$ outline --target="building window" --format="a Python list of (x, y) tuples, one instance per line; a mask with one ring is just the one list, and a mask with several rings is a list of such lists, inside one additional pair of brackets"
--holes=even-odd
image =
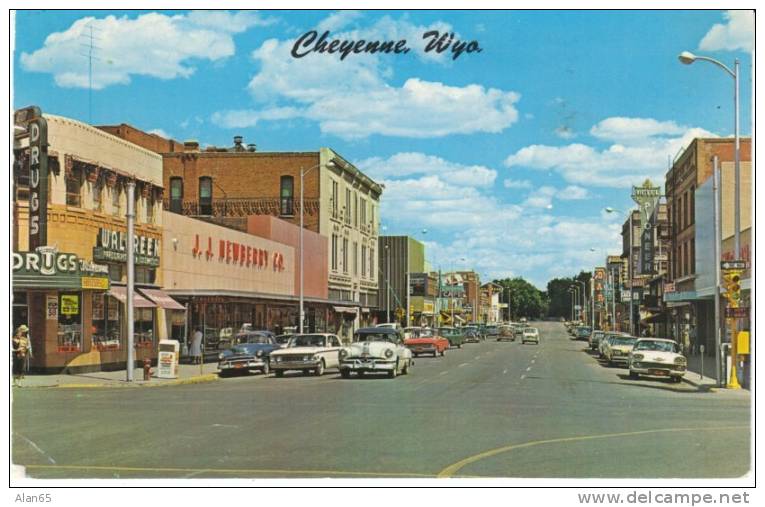
[(332, 180), (331, 208), (332, 210), (332, 218), (337, 219), (338, 217), (338, 182)]
[(362, 198), (360, 200), (360, 211), (361, 227), (363, 231), (366, 227), (367, 225), (366, 200)]
[(376, 231), (375, 214), (375, 207), (373, 203), (370, 210), (371, 214), (370, 230), (370, 234)]
[(364, 245), (362, 245), (361, 252), (361, 274), (362, 278), (366, 278), (367, 274), (366, 265), (367, 267), (367, 247)]
[(332, 270), (336, 271), (338, 267), (338, 236), (333, 233), (332, 238), (331, 266)]
[(359, 200), (358, 195), (355, 191), (354, 194), (354, 227), (358, 228), (359, 223), (358, 220), (358, 214)]
[(142, 284), (147, 284), (154, 285), (156, 278), (156, 272), (155, 268), (144, 266), (135, 266), (135, 283)]
[(102, 199), (103, 187), (103, 183), (104, 181), (103, 176), (99, 176), (94, 183), (93, 181), (92, 188), (92, 193), (93, 211), (102, 211), (103, 207)]
[(354, 276), (358, 276), (358, 242), (354, 242), (353, 245), (353, 274)]
[(373, 248), (371, 248), (370, 251), (370, 259), (369, 263), (370, 267), (369, 277), (372, 281), (376, 279), (375, 266), (375, 252)]
[(294, 178), (291, 176), (282, 176), (280, 180), (280, 214), (283, 215), (290, 216), (294, 215)]
[(212, 178), (205, 176), (199, 178), (199, 215), (212, 216)]
[(121, 187), (118, 181), (111, 190), (112, 204), (112, 214), (115, 216), (121, 216)]
[(689, 193), (689, 216), (690, 220), (689, 222), (691, 225), (695, 223), (695, 187), (691, 186)]
[(351, 198), (352, 194), (350, 189), (346, 189), (346, 198), (344, 218), (347, 225), (351, 225)]
[(145, 199), (146, 207), (146, 224), (154, 224), (155, 218), (154, 208), (155, 206), (155, 200), (153, 191), (150, 191), (149, 196)]
[(182, 214), (183, 190), (183, 182), (182, 178), (178, 177), (170, 177), (170, 211), (175, 213)]
[(689, 263), (689, 270), (690, 274), (695, 274), (695, 238), (691, 238), (690, 242)]
[(343, 238), (343, 249), (342, 253), (343, 263), (343, 271), (346, 275), (347, 274), (349, 270), (348, 255), (348, 248), (349, 242), (347, 238)]
[(82, 299), (80, 293), (61, 293), (59, 296), (57, 340), (58, 352), (80, 352), (82, 345), (82, 324), (81, 317), (82, 313), (81, 308)]
[(69, 206), (81, 207), (81, 200), (82, 172), (78, 167), (74, 167), (69, 171), (68, 171), (65, 177), (66, 195), (66, 204)]
[(684, 221), (684, 214), (683, 199), (681, 194), (678, 198), (678, 202), (677, 206), (678, 210), (678, 216), (677, 221), (679, 229), (677, 229), (681, 231), (685, 228)]

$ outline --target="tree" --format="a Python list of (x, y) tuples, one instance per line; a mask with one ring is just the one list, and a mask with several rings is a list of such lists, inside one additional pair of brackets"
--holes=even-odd
[(533, 285), (521, 277), (517, 277), (512, 279), (507, 278), (493, 281), (503, 287), (501, 298), (503, 302), (508, 303), (508, 291), (509, 293), (509, 302), (511, 313), (511, 320), (518, 319), (523, 316), (530, 319), (535, 319), (545, 315), (547, 307), (546, 301), (543, 297), (542, 292)]
[[(589, 289), (590, 280), (592, 275), (588, 272), (581, 271), (576, 277), (557, 278), (550, 280), (547, 285), (547, 293), (549, 306), (547, 315), (551, 317), (562, 317), (570, 320), (572, 313), (572, 297), (569, 291), (570, 286), (577, 284), (580, 288), (580, 294), (582, 284), (577, 282), (584, 282), (585, 286), (585, 290)], [(577, 304), (581, 304), (581, 294), (580, 299)]]

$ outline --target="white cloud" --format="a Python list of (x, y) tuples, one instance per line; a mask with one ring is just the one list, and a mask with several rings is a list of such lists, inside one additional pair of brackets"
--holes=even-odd
[(27, 71), (53, 73), (56, 84), (62, 87), (85, 88), (89, 86), (88, 60), (81, 54), (88, 49), (81, 45), (89, 44), (92, 27), (96, 58), (93, 66), (92, 85), (95, 90), (118, 84), (129, 84), (133, 75), (147, 76), (166, 80), (190, 76), (196, 71), (190, 62), (194, 60), (217, 61), (233, 55), (235, 51), (233, 35), (254, 26), (271, 23), (254, 12), (231, 13), (222, 11), (205, 12), (171, 16), (157, 13), (144, 14), (135, 18), (108, 16), (104, 18), (87, 17), (77, 20), (65, 31), (52, 33), (46, 38), (43, 47), (31, 53), (22, 53), (20, 59), (22, 67)]
[(355, 163), (361, 170), (374, 179), (383, 179), (397, 177), (423, 175), (436, 175), (444, 182), (456, 185), (463, 185), (473, 187), (485, 187), (493, 185), (497, 175), (497, 171), (484, 166), (476, 165), (465, 165), (448, 161), (438, 157), (416, 152), (401, 152), (387, 158), (373, 157)]
[(749, 10), (732, 10), (724, 13), (723, 16), (726, 20), (726, 24), (715, 24), (702, 39), (699, 44), (699, 50), (714, 51), (724, 50), (731, 51), (740, 50), (750, 52), (754, 50), (754, 31), (755, 25), (754, 12)]
[(600, 122), (591, 129), (591, 134), (597, 139), (614, 143), (602, 149), (581, 143), (575, 143), (563, 146), (531, 145), (520, 149), (506, 158), (504, 163), (508, 167), (520, 167), (559, 172), (567, 182), (591, 186), (625, 188), (644, 181), (647, 176), (655, 182), (663, 182), (666, 171), (668, 156), (673, 157), (696, 137), (718, 137), (705, 129), (679, 126), (674, 123), (641, 118), (609, 118)]
[(360, 11), (347, 10), (334, 13), (323, 20), (318, 24), (316, 30), (320, 33), (327, 31), (334, 31), (343, 28), (363, 15)]
[(589, 198), (590, 194), (588, 190), (582, 187), (574, 185), (570, 185), (565, 188), (557, 192), (556, 196), (562, 200), (581, 200)]
[[(393, 73), (389, 57), (376, 54), (351, 54), (343, 61), (336, 55), (311, 53), (302, 58), (295, 58), (290, 55), (295, 40), (269, 39), (252, 52), (252, 57), (259, 65), (259, 69), (248, 85), (248, 89), (254, 100), (266, 109), (289, 109), (291, 118), (304, 118), (318, 123), (322, 132), (346, 139), (360, 139), (374, 134), (415, 138), (436, 138), (454, 134), (499, 133), (519, 120), (516, 104), (521, 98), (518, 93), (473, 84), (458, 86), (411, 77), (398, 86), (390, 83)], [(406, 39), (414, 54), (425, 60), (444, 60), (447, 54), (423, 53), (422, 32), (429, 30), (449, 31), (452, 27), (440, 21), (427, 26), (414, 25), (405, 17), (398, 20), (385, 16), (369, 27), (330, 35), (330, 40), (393, 40)], [(219, 112), (214, 118), (220, 126), (245, 127), (265, 118), (258, 107), (239, 110)], [(340, 14), (334, 14), (325, 21), (331, 24), (349, 21), (332, 17)]]
[(528, 180), (520, 180), (506, 179), (502, 182), (505, 188), (520, 189), (528, 189), (532, 188), (532, 183)]

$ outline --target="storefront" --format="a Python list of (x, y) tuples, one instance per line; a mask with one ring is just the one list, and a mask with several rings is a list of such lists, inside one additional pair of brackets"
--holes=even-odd
[(76, 254), (59, 252), (55, 247), (40, 247), (33, 252), (14, 252), (12, 265), (13, 273), (13, 329), (23, 324), (29, 327), (32, 346), (31, 369), (45, 371), (62, 371), (84, 353), (90, 350), (101, 340), (94, 330), (99, 323), (99, 316), (94, 309), (93, 302), (103, 298), (110, 288), (107, 267), (80, 258)]

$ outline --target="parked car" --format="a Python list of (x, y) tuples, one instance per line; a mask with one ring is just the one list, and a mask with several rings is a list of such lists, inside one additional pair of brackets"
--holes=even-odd
[(511, 325), (505, 325), (507, 324), (499, 326), (499, 333), (497, 337), (497, 341), (515, 341), (515, 328)]
[(413, 363), (411, 350), (404, 346), (402, 333), (395, 329), (383, 327), (376, 327), (372, 328), (361, 328), (354, 333), (353, 342), (349, 347), (342, 348), (339, 353), (339, 367), (342, 378), (349, 378), (353, 371), (360, 377), (368, 373), (386, 372), (389, 378), (395, 378), (399, 373), (404, 374), (408, 373)]
[(270, 372), (269, 356), (272, 351), (279, 349), (279, 345), (275, 341), (273, 337), (259, 332), (246, 332), (237, 334), (234, 338), (234, 344), (228, 349), (219, 354), (218, 373), (220, 377), (231, 373), (246, 372), (252, 370), (260, 370), (265, 376)]
[(598, 350), (599, 342), (605, 335), (605, 331), (600, 330), (596, 330), (591, 333), (589, 340), (589, 345), (591, 350)]
[(628, 336), (614, 336), (605, 347), (604, 356), (609, 365), (613, 365), (617, 362), (627, 364), (629, 355), (638, 339), (636, 337)]
[(285, 371), (294, 370), (300, 370), (306, 375), (312, 372), (318, 376), (323, 375), (326, 369), (334, 369), (339, 367), (339, 352), (342, 348), (339, 338), (333, 334), (297, 334), (291, 339), (289, 348), (273, 351), (270, 356), (270, 366), (277, 377), (282, 377)]
[(675, 382), (680, 382), (687, 369), (687, 358), (680, 353), (678, 344), (671, 340), (656, 338), (642, 338), (637, 340), (628, 358), (628, 366), (631, 378), (636, 379), (641, 375), (660, 377), (669, 377)]
[(402, 329), (401, 325), (397, 322), (392, 322), (394, 323), (381, 323), (376, 325), (375, 327), (385, 328), (389, 328), (397, 330), (401, 330)]
[(450, 344), (450, 347), (454, 347), (461, 348), (464, 341), (464, 336), (462, 332), (459, 328), (451, 327), (442, 327), (437, 329), (437, 334), (448, 340)]
[(605, 358), (605, 349), (612, 339), (619, 337), (629, 336), (629, 334), (621, 332), (610, 332), (605, 334), (605, 335), (599, 342), (598, 348), (599, 354), (599, 358)]
[(588, 340), (592, 332), (592, 328), (588, 326), (578, 326), (575, 331), (574, 339), (579, 340)]
[(522, 339), (524, 329), (526, 329), (527, 325), (522, 323), (512, 323), (511, 325), (513, 328), (513, 333), (514, 339)]
[(537, 328), (527, 327), (523, 330), (521, 339), (523, 344), (527, 342), (534, 342), (539, 345), (540, 342), (540, 337), (539, 332)]
[(450, 345), (449, 341), (445, 338), (437, 334), (433, 329), (427, 328), (417, 328), (418, 332), (413, 337), (405, 339), (404, 345), (411, 350), (414, 357), (418, 357), (421, 354), (432, 354), (435, 358), (439, 353), (442, 357)]

